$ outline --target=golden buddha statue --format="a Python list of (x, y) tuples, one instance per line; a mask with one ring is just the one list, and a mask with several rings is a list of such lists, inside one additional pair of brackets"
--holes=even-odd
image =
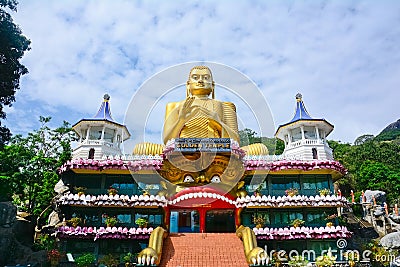
[(239, 138), (237, 122), (236, 109), (235, 104), (228, 102), (222, 102), (214, 99), (215, 95), (214, 91), (215, 85), (211, 71), (208, 67), (202, 66), (196, 66), (191, 69), (186, 87), (187, 87), (186, 99), (179, 102), (168, 103), (166, 108), (164, 132), (163, 139), (165, 144), (169, 140), (175, 138), (231, 138), (239, 143)]
[[(195, 66), (190, 71), (186, 87), (186, 99), (179, 102), (171, 102), (166, 105), (165, 122), (163, 132), (163, 140), (165, 145), (168, 140), (178, 138), (229, 138), (239, 142), (239, 138), (236, 108), (234, 104), (230, 102), (223, 102), (215, 99), (215, 85), (211, 71), (207, 66)], [(161, 144), (156, 144), (145, 142), (136, 145), (134, 149), (133, 153), (139, 155), (161, 155), (165, 146)], [(249, 155), (259, 155), (268, 154), (268, 149), (262, 144), (254, 144), (241, 148)]]

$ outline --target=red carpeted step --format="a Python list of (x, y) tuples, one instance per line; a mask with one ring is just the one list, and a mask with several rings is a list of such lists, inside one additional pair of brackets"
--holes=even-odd
[(160, 266), (167, 267), (210, 267), (214, 266), (219, 267), (244, 267), (249, 265), (246, 263), (242, 241), (233, 233), (210, 233), (206, 234), (194, 233), (179, 233), (177, 234), (170, 234), (164, 242), (162, 257)]

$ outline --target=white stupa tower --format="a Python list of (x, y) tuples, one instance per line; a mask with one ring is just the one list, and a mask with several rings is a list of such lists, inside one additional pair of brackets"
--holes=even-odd
[(334, 126), (324, 119), (315, 119), (310, 116), (306, 109), (300, 93), (296, 94), (296, 108), (294, 116), (290, 122), (279, 126), (275, 134), (276, 137), (284, 141), (285, 145), (285, 149), (283, 153), (283, 157), (305, 160), (333, 160), (332, 150), (327, 143), (326, 138), (333, 130)]
[(81, 158), (86, 159), (101, 159), (105, 156), (113, 156), (122, 154), (120, 145), (124, 141), (130, 138), (130, 134), (126, 126), (118, 123), (114, 121), (111, 115), (109, 99), (111, 99), (109, 95), (105, 93), (104, 99), (97, 113), (94, 118), (81, 120), (74, 125), (72, 127), (79, 137), (79, 145), (73, 150), (72, 157), (73, 159), (77, 159)]

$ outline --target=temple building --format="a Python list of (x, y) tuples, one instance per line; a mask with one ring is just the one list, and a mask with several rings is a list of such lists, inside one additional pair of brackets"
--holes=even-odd
[[(186, 99), (168, 104), (164, 130), (164, 144), (141, 143), (136, 145), (132, 154), (126, 155), (121, 154), (121, 144), (131, 136), (127, 127), (111, 119), (110, 96), (106, 95), (95, 118), (81, 120), (72, 127), (79, 137), (79, 143), (73, 153), (73, 158), (60, 169), (61, 180), (69, 188), (57, 198), (57, 209), (64, 224), (55, 230), (62, 249), (76, 258), (86, 252), (94, 254), (98, 260), (110, 253), (122, 262), (124, 256), (131, 252), (136, 255), (138, 265), (178, 266), (169, 250), (174, 238), (179, 235), (182, 241), (185, 234), (212, 238), (214, 234), (221, 234), (221, 238), (229, 236), (239, 243), (243, 265), (264, 266), (271, 262), (270, 251), (275, 250), (313, 250), (317, 254), (309, 257), (312, 262), (323, 250), (336, 249), (336, 240), (349, 238), (351, 234), (346, 227), (339, 224), (340, 209), (347, 204), (346, 199), (334, 192), (334, 183), (347, 172), (340, 163), (334, 160), (326, 138), (333, 131), (333, 125), (324, 119), (314, 119), (307, 111), (301, 95), (296, 95), (295, 115), (289, 122), (279, 126), (274, 136), (286, 143), (283, 155), (268, 155), (268, 149), (262, 144), (251, 144), (244, 147), (240, 146), (235, 104), (214, 99), (214, 83), (211, 72), (207, 67), (199, 66), (191, 70), (187, 87)], [(179, 254), (178, 245), (175, 245), (175, 254)]]

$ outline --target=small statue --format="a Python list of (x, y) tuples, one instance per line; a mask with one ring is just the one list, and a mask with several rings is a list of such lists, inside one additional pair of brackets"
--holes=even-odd
[(355, 199), (353, 190), (352, 189), (350, 194), (351, 196), (351, 203), (355, 203)]
[(373, 194), (372, 198), (374, 207), (377, 205), (375, 196)]

